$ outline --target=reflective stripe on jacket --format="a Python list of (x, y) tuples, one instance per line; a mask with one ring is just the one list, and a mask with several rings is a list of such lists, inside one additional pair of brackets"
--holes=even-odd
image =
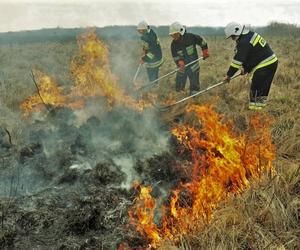
[(255, 70), (269, 65), (278, 60), (276, 56), (268, 44), (263, 37), (262, 37), (257, 33), (250, 31), (248, 33), (240, 36), (236, 43), (236, 53), (232, 61), (228, 70), (227, 75), (231, 77), (242, 67), (244, 68), (246, 72), (250, 73), (250, 72), (254, 73)]
[(158, 38), (154, 31), (152, 29), (148, 29), (146, 33), (141, 36), (142, 43), (145, 54), (142, 58), (144, 60), (145, 64), (146, 67), (151, 68), (158, 67), (163, 63), (161, 46)]
[[(184, 60), (185, 64), (187, 64), (197, 59), (198, 59), (198, 54), (196, 46), (200, 46), (202, 50), (207, 49), (208, 47), (207, 43), (204, 38), (201, 37), (201, 36), (190, 33), (185, 33), (177, 40), (173, 40), (171, 44), (171, 52), (174, 60), (177, 65), (179, 60)], [(199, 62), (196, 62), (190, 66), (193, 72), (200, 68), (199, 67)]]

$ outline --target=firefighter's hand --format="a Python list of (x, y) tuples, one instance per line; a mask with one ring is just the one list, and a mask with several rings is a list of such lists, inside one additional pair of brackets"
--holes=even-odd
[(142, 65), (143, 63), (144, 65), (144, 62), (143, 58), (141, 58), (139, 63)]
[(231, 79), (228, 75), (226, 75), (223, 80), (224, 83), (229, 83)]
[(178, 62), (178, 66), (181, 71), (183, 71), (185, 67), (185, 62), (183, 60), (179, 60)]
[(206, 49), (202, 50), (202, 52), (203, 60), (207, 59), (209, 56), (209, 54), (208, 49)]

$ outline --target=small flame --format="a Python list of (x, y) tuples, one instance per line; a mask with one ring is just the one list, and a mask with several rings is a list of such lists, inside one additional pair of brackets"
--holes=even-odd
[(136, 183), (137, 184), (134, 184), (136, 189), (139, 189), (139, 194), (137, 198), (136, 196), (135, 202), (136, 208), (135, 210), (131, 210), (129, 211), (129, 215), (132, 220), (131, 221), (132, 224), (135, 224), (135, 219), (133, 218), (137, 217), (138, 219), (138, 224), (136, 225), (139, 232), (146, 236), (148, 236), (155, 241), (159, 241), (161, 238), (159, 235), (158, 229), (155, 223), (154, 222), (154, 211), (156, 206), (156, 202), (155, 201), (152, 197), (150, 193), (151, 193), (152, 189), (151, 187), (145, 187), (140, 185)]
[[(180, 125), (172, 130), (173, 135), (175, 135), (184, 147), (188, 148), (192, 152), (193, 166), (193, 174), (191, 182), (179, 185), (177, 189), (172, 191), (172, 197), (168, 206), (162, 208), (163, 214), (162, 223), (161, 227), (156, 226), (153, 220), (155, 199), (150, 195), (151, 187), (140, 187), (140, 193), (129, 212), (130, 222), (136, 226), (138, 232), (146, 236), (150, 242), (149, 247), (158, 246), (164, 240), (170, 240), (177, 241), (183, 235), (193, 231), (199, 229), (202, 221), (210, 221), (213, 215), (214, 209), (218, 206), (220, 202), (225, 200), (232, 194), (240, 193), (248, 187), (251, 179), (258, 179), (265, 172), (273, 172), (272, 163), (275, 157), (275, 148), (272, 143), (270, 131), (269, 127), (271, 123), (270, 118), (262, 114), (258, 114), (251, 117), (249, 129), (243, 134), (239, 135), (235, 134), (232, 129), (232, 122), (222, 123), (222, 116), (213, 111), (212, 106), (208, 105), (200, 106), (196, 105), (192, 105), (187, 108), (187, 112), (193, 112), (197, 118), (198, 122), (197, 126), (202, 126), (201, 132), (196, 128), (185, 125)], [(189, 198), (188, 203), (182, 194), (188, 194)], [(146, 196), (142, 194), (142, 190), (147, 190)], [(142, 219), (140, 214), (142, 210)]]
[(59, 106), (64, 106), (65, 104), (66, 98), (62, 93), (62, 88), (57, 86), (56, 82), (50, 77), (39, 71), (35, 71), (34, 74), (38, 83), (39, 83), (38, 91), (39, 92), (34, 95), (29, 97), (21, 104), (21, 108), (24, 112), (25, 117), (26, 116), (34, 109), (40, 110), (40, 109), (46, 105)]

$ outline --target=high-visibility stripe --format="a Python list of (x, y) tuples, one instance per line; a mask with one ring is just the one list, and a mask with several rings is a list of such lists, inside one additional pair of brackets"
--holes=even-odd
[(254, 103), (250, 102), (248, 108), (251, 110), (261, 110), (264, 108), (262, 106), (258, 106), (257, 103)]
[(181, 50), (177, 51), (177, 53), (178, 55), (183, 56), (184, 55), (182, 50)]
[(254, 33), (250, 41), (250, 44), (254, 44), (253, 43), (258, 34), (256, 33)]
[(189, 46), (186, 48), (187, 52), (188, 55), (192, 55), (194, 52), (194, 48), (192, 44), (191, 46)]
[(145, 55), (149, 58), (152, 59), (156, 56), (152, 53), (150, 52), (149, 52)]
[(230, 65), (231, 66), (235, 68), (240, 69), (241, 68), (243, 63), (237, 60), (233, 59)]
[(242, 65), (234, 63), (233, 61), (230, 65), (231, 67), (239, 69), (243, 66)]
[(173, 56), (174, 61), (176, 62), (181, 59), (183, 58), (179, 56), (175, 56), (174, 58)]
[(275, 63), (278, 59), (274, 53), (273, 55), (265, 59), (258, 64), (251, 72), (251, 80), (253, 76), (253, 75), (257, 69), (265, 67), (272, 64), (273, 63)]
[(232, 62), (238, 65), (242, 65), (243, 63), (240, 61), (233, 59)]
[(191, 66), (191, 70), (194, 72), (200, 68), (200, 66), (198, 62), (196, 63)]
[(260, 35), (257, 35), (255, 39), (252, 44), (253, 46), (254, 47), (259, 41), (261, 37)]
[(149, 48), (149, 44), (147, 42), (143, 41), (142, 42), (143, 49), (144, 49), (148, 50)]
[(266, 107), (267, 104), (266, 103), (262, 103), (258, 102), (257, 101), (256, 106), (261, 107)]
[(159, 67), (164, 63), (164, 59), (162, 57), (161, 59), (155, 62), (151, 63), (145, 63), (145, 67), (148, 68), (154, 68)]
[(233, 59), (232, 62), (233, 64), (242, 66), (243, 62)]
[(257, 36), (254, 41), (252, 45), (253, 45), (253, 47), (257, 44), (261, 37), (262, 36), (258, 35)]

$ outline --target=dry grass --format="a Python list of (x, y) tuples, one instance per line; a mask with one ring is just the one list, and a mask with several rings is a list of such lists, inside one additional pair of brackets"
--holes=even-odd
[[(299, 110), (300, 98), (300, 62), (299, 39), (290, 40), (289, 37), (265, 37), (279, 58), (279, 67), (272, 86), (269, 98), (269, 105), (266, 110), (274, 119), (272, 130), (273, 139), (277, 149), (277, 158), (274, 163), (278, 173), (275, 177), (271, 178), (267, 176), (259, 183), (253, 183), (251, 189), (247, 190), (242, 196), (233, 197), (227, 202), (221, 205), (215, 212), (213, 220), (209, 224), (205, 224), (201, 232), (185, 236), (179, 245), (175, 246), (168, 242), (160, 248), (169, 250), (210, 249), (300, 249), (300, 169), (300, 114)], [(29, 76), (30, 69), (36, 67), (55, 77), (59, 84), (68, 86), (71, 82), (68, 73), (69, 61), (77, 52), (75, 42), (63, 44), (57, 43), (0, 46), (0, 69), (1, 109), (0, 125), (12, 131), (17, 141), (22, 125), (18, 114), (20, 102), (33, 93), (35, 88)], [(247, 109), (248, 93), (249, 85), (244, 77), (240, 77), (229, 84), (197, 98), (193, 102), (202, 103), (210, 101), (219, 96), (216, 108), (236, 123), (238, 129), (243, 129), (243, 122), (247, 122), (251, 113)], [(206, 61), (201, 63), (201, 76), (202, 88), (209, 86), (220, 81), (226, 72), (233, 53), (233, 44), (229, 41), (222, 38), (206, 37), (209, 45), (211, 57)], [(112, 41), (110, 45), (113, 70), (119, 77), (121, 83), (125, 86), (130, 86), (130, 80), (136, 70), (140, 49), (137, 41)], [(175, 75), (160, 82), (160, 88), (154, 90), (162, 100), (175, 90)], [(162, 38), (162, 45), (166, 61), (161, 70), (162, 75), (175, 68), (170, 52), (170, 38)], [(143, 71), (139, 79), (147, 81)], [(168, 115), (172, 117), (172, 110)]]
[[(269, 96), (269, 104), (265, 112), (269, 113), (273, 117), (272, 136), (277, 149), (277, 158), (274, 164), (278, 173), (275, 177), (271, 178), (267, 176), (259, 183), (253, 183), (251, 189), (239, 197), (234, 197), (216, 210), (213, 221), (204, 226), (201, 232), (186, 236), (179, 246), (173, 246), (169, 243), (164, 244), (160, 249), (178, 249), (182, 250), (193, 249), (300, 249), (300, 243), (300, 147), (300, 114), (299, 110), (300, 94), (300, 74), (299, 67), (300, 63), (299, 40), (295, 41), (288, 38), (266, 37), (279, 59), (279, 66)], [(252, 112), (247, 110), (248, 98), (248, 92), (250, 87), (249, 80), (245, 77), (240, 77), (225, 86), (197, 98), (194, 102), (203, 103), (212, 101), (218, 95), (217, 110), (235, 122), (237, 129), (243, 130), (243, 124), (247, 122)], [(211, 57), (206, 61), (201, 63), (201, 83), (203, 88), (220, 81), (225, 73), (232, 57), (233, 44), (221, 38), (215, 38), (207, 37), (211, 53)], [(174, 78), (162, 83), (164, 88), (159, 90), (162, 97), (174, 89)], [(169, 56), (168, 61), (172, 61)]]

